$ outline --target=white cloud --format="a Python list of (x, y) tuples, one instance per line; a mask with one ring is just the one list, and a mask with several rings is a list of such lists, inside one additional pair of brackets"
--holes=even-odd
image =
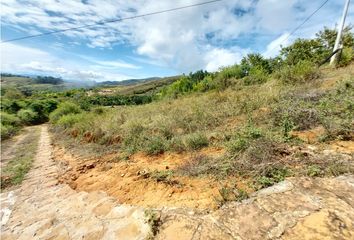
[[(118, 73), (116, 69), (109, 71), (101, 71), (87, 70), (87, 66), (79, 65), (74, 62), (60, 59), (47, 52), (33, 48), (10, 43), (7, 43), (1, 46), (1, 72), (29, 73), (36, 74), (49, 74), (55, 76), (60, 76), (65, 79), (98, 81), (115, 80), (121, 80), (133, 78), (133, 76)], [(108, 64), (114, 64), (121, 67), (133, 67), (133, 65), (121, 62), (108, 62)], [(106, 62), (102, 62), (103, 65)]]
[(119, 68), (136, 69), (140, 69), (141, 67), (130, 63), (124, 62), (120, 60), (115, 60), (117, 61), (95, 61), (95, 62), (103, 67), (112, 68)]
[(243, 51), (235, 52), (229, 50), (223, 49), (219, 49), (213, 48), (212, 50), (207, 53), (204, 60), (205, 60), (206, 64), (206, 70), (209, 71), (215, 71), (224, 66), (232, 65), (241, 60), (243, 55)]
[[(277, 46), (293, 28), (300, 23), (321, 4), (322, 0), (309, 1), (305, 0), (265, 0), (259, 1), (229, 0), (188, 9), (151, 16), (102, 25), (95, 27), (78, 29), (62, 33), (73, 39), (72, 44), (85, 42), (91, 48), (111, 48), (113, 44), (122, 43), (133, 48), (135, 53), (143, 59), (161, 66), (167, 66), (178, 71), (186, 72), (202, 68), (212, 70), (239, 60), (243, 53), (249, 51), (246, 47), (242, 50), (238, 45), (228, 43), (241, 38), (247, 41), (255, 40), (260, 45), (259, 49), (265, 49), (266, 56), (273, 56), (279, 50)], [(35, 1), (13, 0), (1, 0), (1, 7), (2, 24), (24, 30), (33, 31), (50, 31), (90, 24), (100, 21), (133, 16), (192, 4), (200, 1), (181, 0), (177, 1), (161, 1), (157, 4), (152, 0), (105, 0), (70, 1), (47, 0)], [(339, 19), (341, 12), (342, 4), (337, 1), (330, 2), (292, 37), (313, 37), (314, 33), (325, 25), (333, 27), (333, 19)], [(97, 64), (107, 68), (111, 67), (137, 69), (135, 65), (123, 62), (105, 61)], [(353, 10), (350, 11), (347, 22), (354, 22)], [(268, 42), (261, 42), (260, 36), (266, 37)], [(241, 45), (247, 46), (247, 42)], [(244, 38), (245, 34), (250, 37)]]
[(266, 57), (274, 57), (278, 54), (281, 49), (281, 47), (284, 47), (289, 45), (291, 41), (290, 35), (289, 33), (285, 33), (283, 34), (271, 42), (267, 45), (266, 50), (263, 54)]

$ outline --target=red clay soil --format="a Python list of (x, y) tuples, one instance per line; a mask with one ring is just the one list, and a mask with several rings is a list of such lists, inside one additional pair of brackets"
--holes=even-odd
[[(232, 179), (222, 181), (207, 177), (172, 176), (168, 181), (158, 181), (154, 178), (149, 177), (149, 173), (153, 173), (153, 171), (166, 171), (173, 170), (185, 163), (192, 157), (192, 153), (167, 153), (156, 156), (147, 156), (141, 153), (131, 156), (129, 161), (113, 161), (117, 158), (116, 154), (107, 155), (98, 159), (86, 160), (81, 160), (70, 154), (66, 153), (65, 149), (56, 146), (54, 153), (55, 159), (63, 166), (60, 181), (68, 183), (72, 188), (89, 192), (94, 191), (101, 190), (114, 197), (121, 203), (151, 207), (160, 207), (164, 206), (177, 207), (187, 207), (201, 209), (213, 209), (217, 208), (220, 197), (219, 189), (226, 184), (231, 187), (231, 185), (239, 187), (248, 190), (247, 185), (242, 180)], [(224, 153), (223, 149), (211, 148), (207, 148), (197, 153), (212, 157), (217, 157)]]

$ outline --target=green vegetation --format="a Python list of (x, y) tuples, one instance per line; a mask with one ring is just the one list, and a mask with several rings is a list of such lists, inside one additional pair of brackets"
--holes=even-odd
[(12, 154), (13, 156), (5, 165), (5, 167), (1, 169), (1, 189), (14, 185), (20, 184), (23, 180), (26, 174), (30, 169), (37, 150), (39, 135), (40, 137), (40, 132), (38, 128), (33, 129), (31, 133), (26, 135), (26, 137), (21, 141)]
[(158, 233), (160, 225), (162, 224), (161, 218), (159, 215), (159, 213), (152, 210), (145, 210), (144, 214), (146, 219), (146, 222), (149, 224), (152, 236), (149, 236), (148, 239), (153, 239), (156, 234)]
[(58, 108), (51, 113), (49, 117), (50, 117), (51, 122), (55, 123), (62, 117), (71, 114), (77, 114), (81, 112), (81, 111), (80, 107), (73, 103), (69, 102), (66, 102), (59, 104)]
[(235, 187), (237, 186), (231, 187), (230, 187), (226, 185), (219, 188), (219, 191), (220, 197), (215, 199), (219, 206), (221, 206), (227, 202), (230, 201), (241, 201), (248, 198), (249, 197), (246, 191), (242, 189)]

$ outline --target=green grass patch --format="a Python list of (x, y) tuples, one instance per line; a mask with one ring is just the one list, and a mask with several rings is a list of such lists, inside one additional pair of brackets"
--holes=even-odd
[(1, 169), (1, 189), (3, 189), (15, 185), (20, 184), (23, 180), (26, 174), (30, 169), (35, 156), (37, 151), (39, 136), (40, 138), (40, 132), (38, 128), (34, 129), (19, 143), (19, 145), (15, 148), (13, 155), (15, 156), (6, 163), (5, 162), (5, 167)]

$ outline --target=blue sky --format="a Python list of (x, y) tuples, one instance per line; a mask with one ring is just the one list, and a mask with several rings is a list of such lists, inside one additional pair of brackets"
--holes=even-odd
[[(82, 29), (14, 42), (1, 44), (1, 71), (5, 72), (61, 76), (65, 79), (92, 81), (109, 81), (158, 76), (169, 76), (202, 69), (214, 72), (221, 67), (236, 63), (247, 53), (258, 52), (268, 57), (273, 56), (279, 51), (279, 43), (290, 44), (296, 37), (311, 38), (324, 26), (335, 27), (341, 16), (345, 0), (332, 0), (295, 34), (286, 40), (289, 32), (320, 6), (323, 0), (226, 0), (206, 5), (142, 18)], [(205, 0), (167, 0), (163, 1), (143, 0), (136, 1), (112, 0), (31, 0), (1, 0), (1, 36), (3, 40), (50, 31), (90, 24), (100, 21), (143, 14), (202, 2)], [(354, 6), (351, 2), (347, 23), (354, 23)]]

